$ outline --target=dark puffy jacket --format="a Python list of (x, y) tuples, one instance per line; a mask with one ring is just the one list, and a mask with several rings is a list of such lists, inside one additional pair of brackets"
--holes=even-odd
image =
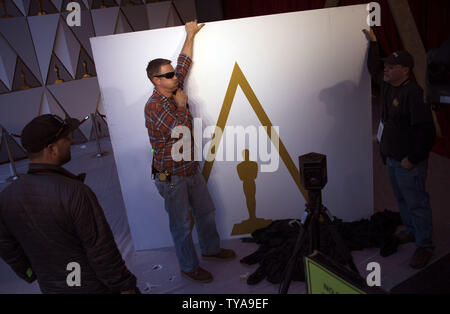
[[(30, 164), (29, 172), (4, 189), (0, 194), (0, 257), (7, 262), (20, 278), (30, 282), (37, 279), (43, 293), (117, 293), (121, 291), (134, 289), (136, 285), (136, 278), (127, 268), (117, 247), (111, 230), (95, 195), (87, 185), (78, 177), (58, 166), (39, 164)], [(80, 264), (81, 286), (68, 287), (67, 278), (73, 269), (67, 267), (72, 261)]]

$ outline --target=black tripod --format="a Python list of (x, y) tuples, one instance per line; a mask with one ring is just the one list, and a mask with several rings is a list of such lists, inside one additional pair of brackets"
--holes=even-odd
[(347, 266), (359, 276), (359, 273), (355, 265), (351, 254), (338, 232), (335, 225), (333, 225), (331, 219), (322, 203), (322, 198), (321, 191), (327, 182), (326, 169), (326, 155), (311, 153), (299, 157), (302, 184), (308, 191), (307, 217), (303, 226), (299, 233), (292, 255), (287, 264), (284, 278), (280, 286), (279, 293), (286, 294), (292, 279), (292, 275), (297, 259), (304, 257), (297, 256), (300, 250), (307, 244), (307, 240), (310, 239), (309, 247), (309, 251), (307, 255), (320, 250), (320, 235), (322, 226), (329, 232), (336, 246), (337, 251), (340, 256), (345, 262)]

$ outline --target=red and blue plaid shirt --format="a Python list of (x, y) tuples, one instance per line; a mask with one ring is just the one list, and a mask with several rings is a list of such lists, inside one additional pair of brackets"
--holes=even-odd
[[(178, 126), (185, 126), (192, 131), (192, 123), (193, 119), (187, 107), (178, 107), (173, 97), (168, 98), (158, 92), (155, 87), (152, 95), (147, 102), (145, 106), (145, 124), (147, 128), (151, 145), (153, 149), (154, 167), (159, 171), (163, 171), (167, 170), (171, 175), (188, 176), (194, 174), (198, 167), (198, 162), (194, 160), (194, 151), (192, 137), (188, 140), (191, 149), (191, 160), (174, 161), (171, 154), (173, 145), (181, 139), (182, 135), (178, 138), (172, 138), (172, 130)], [(185, 78), (193, 61), (186, 54), (180, 54), (177, 61), (177, 65), (175, 71), (179, 84), (179, 88), (183, 88)], [(184, 152), (181, 148), (179, 152)]]

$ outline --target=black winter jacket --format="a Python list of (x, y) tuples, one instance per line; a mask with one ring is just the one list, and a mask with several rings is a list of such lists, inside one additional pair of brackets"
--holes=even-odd
[(380, 150), (383, 158), (390, 157), (398, 161), (408, 156), (409, 161), (415, 164), (427, 159), (434, 143), (435, 135), (435, 130), (430, 106), (424, 103), (423, 90), (417, 83), (411, 81), (407, 81), (400, 86), (395, 87), (383, 81), (383, 66), (379, 56), (380, 48), (377, 42), (371, 42), (369, 50), (368, 63), (368, 68), (374, 80), (379, 84), (382, 109), (382, 121), (384, 125), (384, 129), (382, 137)]
[[(58, 166), (32, 163), (29, 167), (28, 174), (24, 175), (0, 192), (0, 257), (6, 261), (19, 277), (29, 282), (37, 279), (42, 293), (118, 293), (125, 290), (133, 290), (136, 286), (136, 278), (127, 268), (117, 247), (110, 227), (106, 220), (102, 209), (95, 195), (89, 187), (82, 182), (80, 178)], [(73, 268), (66, 269), (71, 261), (80, 264), (81, 286), (69, 287), (66, 281)]]

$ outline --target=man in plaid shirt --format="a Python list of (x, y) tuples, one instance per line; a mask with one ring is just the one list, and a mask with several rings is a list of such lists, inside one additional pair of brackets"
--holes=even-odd
[(153, 151), (153, 166), (156, 172), (155, 184), (160, 194), (165, 200), (165, 208), (169, 216), (171, 234), (175, 245), (177, 256), (183, 276), (197, 282), (209, 282), (214, 279), (209, 272), (200, 267), (198, 259), (191, 236), (191, 221), (189, 212), (191, 208), (199, 238), (199, 243), (203, 259), (225, 261), (233, 259), (236, 254), (231, 250), (220, 248), (220, 241), (215, 222), (215, 208), (203, 177), (199, 170), (198, 161), (194, 161), (193, 154), (193, 144), (192, 137), (184, 140), (190, 145), (183, 145), (191, 148), (189, 152), (184, 152), (183, 156), (191, 156), (175, 162), (172, 156), (173, 145), (183, 137), (172, 137), (172, 131), (178, 127), (186, 127), (192, 131), (192, 116), (189, 110), (187, 102), (188, 97), (183, 91), (184, 81), (191, 65), (194, 37), (205, 24), (199, 24), (196, 20), (185, 24), (186, 37), (182, 50), (178, 58), (176, 69), (174, 70), (169, 59), (155, 59), (149, 62), (147, 69), (147, 75), (155, 87), (152, 95), (145, 105), (145, 121)]

